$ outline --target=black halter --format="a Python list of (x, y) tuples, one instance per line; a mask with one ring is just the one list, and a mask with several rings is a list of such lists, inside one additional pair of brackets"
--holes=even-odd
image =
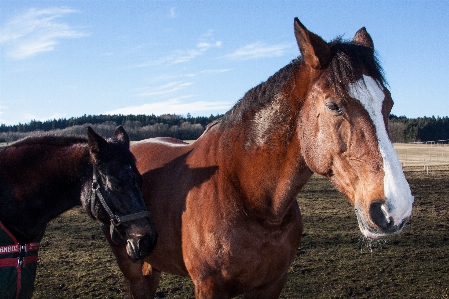
[(129, 215), (121, 216), (115, 215), (111, 210), (107, 204), (102, 194), (100, 189), (100, 185), (98, 182), (97, 175), (95, 167), (93, 169), (92, 193), (91, 204), (91, 212), (95, 211), (94, 210), (96, 199), (98, 198), (101, 204), (109, 216), (110, 217), (111, 225), (110, 230), (111, 228), (111, 233), (116, 227), (120, 226), (123, 222), (127, 222), (129, 221), (147, 217), (151, 219), (151, 214), (149, 211), (145, 211), (134, 213)]

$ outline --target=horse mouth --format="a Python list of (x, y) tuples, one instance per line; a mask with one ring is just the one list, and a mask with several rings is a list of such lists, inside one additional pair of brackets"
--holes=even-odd
[(405, 226), (408, 221), (409, 217), (404, 218), (398, 226), (393, 223), (382, 227), (375, 225), (369, 224), (358, 208), (355, 208), (355, 210), (360, 230), (364, 236), (370, 239), (380, 239), (388, 237), (400, 233)]

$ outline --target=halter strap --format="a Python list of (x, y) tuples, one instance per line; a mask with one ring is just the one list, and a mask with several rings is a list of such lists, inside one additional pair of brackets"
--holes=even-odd
[(100, 185), (97, 178), (96, 170), (94, 167), (93, 172), (92, 191), (91, 208), (92, 212), (95, 204), (95, 200), (97, 197), (110, 218), (111, 223), (116, 227), (120, 225), (121, 223), (147, 217), (151, 217), (151, 213), (148, 211), (143, 211), (127, 215), (121, 216), (115, 215), (109, 207), (106, 202), (102, 194), (100, 189)]

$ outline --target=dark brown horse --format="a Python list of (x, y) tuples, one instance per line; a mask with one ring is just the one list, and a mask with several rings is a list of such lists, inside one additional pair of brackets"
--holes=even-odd
[[(127, 252), (127, 256), (134, 260), (138, 260), (150, 254), (155, 246), (157, 236), (150, 215), (145, 206), (141, 190), (141, 177), (135, 166), (135, 158), (129, 150), (129, 137), (121, 126), (116, 129), (112, 139), (106, 141), (89, 127), (86, 138), (45, 136), (25, 138), (10, 145), (0, 148), (0, 222), (12, 240), (26, 247), (36, 238), (43, 233), (48, 222), (68, 209), (81, 204), (89, 215), (104, 223), (104, 229), (117, 245)], [(16, 254), (20, 265), (20, 252), (13, 253), (10, 247), (4, 247), (3, 253)]]
[(209, 126), (201, 137), (191, 145), (168, 139), (151, 139), (136, 143), (130, 148), (137, 160), (137, 166), (143, 177), (143, 193), (159, 234), (158, 245), (152, 255), (139, 262), (134, 262), (127, 258), (123, 249), (110, 243), (135, 299), (154, 297), (161, 271), (189, 277), (194, 281), (196, 298), (228, 298), (241, 294), (246, 298), (278, 298), (285, 281), (288, 268), (296, 255), (302, 232), (302, 220), (296, 196), (314, 172), (329, 178), (347, 197), (354, 206), (361, 232), (368, 238), (379, 238), (400, 232), (411, 213), (413, 197), (387, 133), (386, 124), (393, 102), (386, 86), (382, 71), (374, 55), (373, 40), (364, 28), (360, 29), (351, 41), (336, 40), (329, 43), (307, 29), (295, 18), (294, 31), (302, 55), (260, 85), (252, 89), (221, 119)]

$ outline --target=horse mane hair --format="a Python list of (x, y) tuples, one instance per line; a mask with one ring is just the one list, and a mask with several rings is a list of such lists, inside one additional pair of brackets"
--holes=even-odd
[[(325, 72), (326, 79), (329, 85), (333, 87), (335, 92), (342, 97), (347, 97), (347, 87), (349, 83), (353, 83), (362, 77), (363, 71), (376, 80), (387, 85), (383, 71), (378, 61), (375, 51), (371, 48), (349, 41), (343, 41), (340, 36), (329, 43), (332, 53), (332, 57)], [(241, 122), (249, 111), (256, 111), (274, 99), (293, 74), (294, 70), (304, 64), (302, 57), (300, 56), (274, 74), (266, 81), (251, 89), (220, 119), (212, 124), (211, 126), (218, 123), (222, 126), (237, 122)]]
[(328, 67), (326, 77), (328, 85), (333, 87), (335, 92), (341, 97), (347, 96), (347, 88), (348, 84), (353, 83), (360, 79), (365, 72), (374, 79), (382, 84), (387, 85), (382, 67), (381, 67), (374, 49), (349, 41), (345, 42), (339, 37), (329, 43), (333, 55)]
[(300, 56), (299, 58), (292, 61), (269, 78), (264, 82), (249, 90), (234, 106), (231, 110), (230, 110), (219, 120), (220, 124), (224, 124), (231, 123), (242, 120), (247, 111), (254, 111), (270, 102), (282, 89), (284, 85), (292, 75), (294, 70), (303, 62)]

